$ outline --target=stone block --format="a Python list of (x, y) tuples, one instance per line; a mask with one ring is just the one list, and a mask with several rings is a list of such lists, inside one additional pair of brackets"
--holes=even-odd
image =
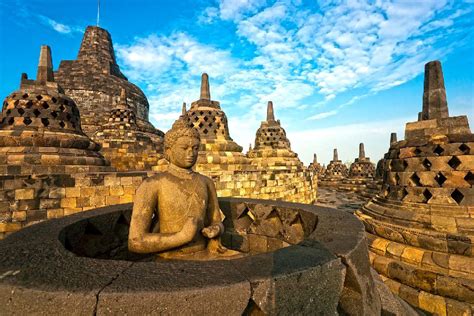
[(124, 192), (123, 186), (119, 185), (115, 185), (110, 187), (110, 195), (113, 196), (121, 196), (125, 193)]
[(19, 189), (15, 190), (15, 200), (27, 200), (34, 199), (35, 197), (35, 189), (31, 188), (26, 188), (28, 189)]
[(81, 188), (77, 187), (67, 187), (69, 188), (65, 188), (65, 191), (66, 197), (80, 197), (81, 195)]
[(59, 218), (64, 216), (64, 209), (60, 208), (62, 209), (51, 209), (47, 210), (47, 217), (48, 219)]
[(435, 295), (422, 291), (419, 293), (418, 302), (418, 306), (422, 309), (437, 315), (442, 316), (446, 316), (447, 314), (447, 308), (445, 299), (443, 297)]
[(2, 233), (9, 232), (13, 232), (18, 230), (22, 228), (22, 227), (21, 223), (16, 223), (8, 222), (6, 223), (0, 222), (0, 232)]
[(62, 198), (60, 204), (62, 208), (75, 208), (76, 206), (77, 198)]

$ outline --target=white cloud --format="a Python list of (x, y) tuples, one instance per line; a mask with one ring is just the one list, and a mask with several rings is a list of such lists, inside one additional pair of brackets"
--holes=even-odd
[(254, 12), (265, 4), (267, 0), (222, 0), (219, 5), (220, 17), (225, 20), (237, 20), (243, 17), (243, 15)]
[(322, 112), (312, 116), (306, 119), (309, 120), (318, 120), (326, 118), (332, 116), (336, 115), (339, 112), (336, 110), (331, 110), (333, 111)]
[[(278, 112), (284, 114), (287, 109), (303, 109), (310, 115), (309, 120), (318, 120), (343, 113), (341, 109), (377, 92), (403, 83), (422, 73), (424, 62), (441, 58), (450, 52), (453, 45), (458, 45), (453, 36), (452, 29), (460, 18), (474, 11), (460, 2), (448, 2), (441, 0), (427, 0), (416, 3), (405, 1), (340, 1), (335, 6), (333, 1), (318, 1), (319, 8), (302, 6), (300, 1), (280, 0), (269, 3), (263, 0), (222, 0), (214, 7), (207, 7), (198, 17), (198, 24), (212, 24), (217, 28), (223, 20), (235, 23), (236, 35), (245, 44), (253, 48), (249, 57), (236, 56), (232, 47), (222, 49), (179, 30), (169, 35), (157, 34), (137, 39), (132, 43), (118, 46), (117, 53), (120, 62), (130, 79), (146, 85), (150, 103), (150, 116), (157, 127), (167, 130), (179, 113), (183, 100), (188, 103), (198, 98), (199, 88), (199, 77), (202, 72), (210, 73), (212, 99), (220, 101), (222, 107), (229, 117), (231, 135), (241, 146), (253, 141), (254, 134), (264, 116), (267, 101), (272, 100)], [(344, 103), (338, 102), (339, 94), (357, 89), (357, 94), (352, 93), (352, 98)], [(324, 104), (327, 110), (320, 113), (311, 113)], [(204, 37), (206, 41), (215, 40)]]
[(50, 18), (43, 15), (38, 15), (39, 19), (45, 24), (49, 26), (56, 31), (63, 34), (69, 34), (73, 32), (82, 32), (82, 29), (76, 26), (69, 26), (58, 22)]

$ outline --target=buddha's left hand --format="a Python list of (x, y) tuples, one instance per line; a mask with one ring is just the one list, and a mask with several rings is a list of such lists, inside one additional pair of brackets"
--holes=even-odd
[(202, 229), (201, 231), (203, 235), (207, 238), (211, 239), (216, 237), (220, 235), (221, 233), (222, 228), (221, 225), (217, 224), (213, 224)]

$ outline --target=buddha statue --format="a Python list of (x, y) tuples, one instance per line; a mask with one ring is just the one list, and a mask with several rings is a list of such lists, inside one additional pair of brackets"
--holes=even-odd
[(144, 180), (136, 192), (130, 226), (128, 243), (129, 251), (137, 253), (155, 253), (162, 258), (205, 260), (216, 258), (232, 256), (240, 253), (222, 247), (219, 237), (224, 231), (223, 216), (219, 208), (215, 186), (211, 179), (192, 170), (197, 159), (200, 142), (200, 136), (197, 130), (188, 126), (185, 119), (182, 115), (173, 125), (171, 129), (165, 134), (164, 143), (165, 158), (170, 162), (167, 170)]

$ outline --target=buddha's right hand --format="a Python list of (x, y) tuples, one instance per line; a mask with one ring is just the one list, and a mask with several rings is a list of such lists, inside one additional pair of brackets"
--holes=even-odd
[(195, 217), (188, 217), (181, 230), (179, 233), (183, 239), (186, 243), (190, 242), (195, 236), (198, 230), (198, 219)]

